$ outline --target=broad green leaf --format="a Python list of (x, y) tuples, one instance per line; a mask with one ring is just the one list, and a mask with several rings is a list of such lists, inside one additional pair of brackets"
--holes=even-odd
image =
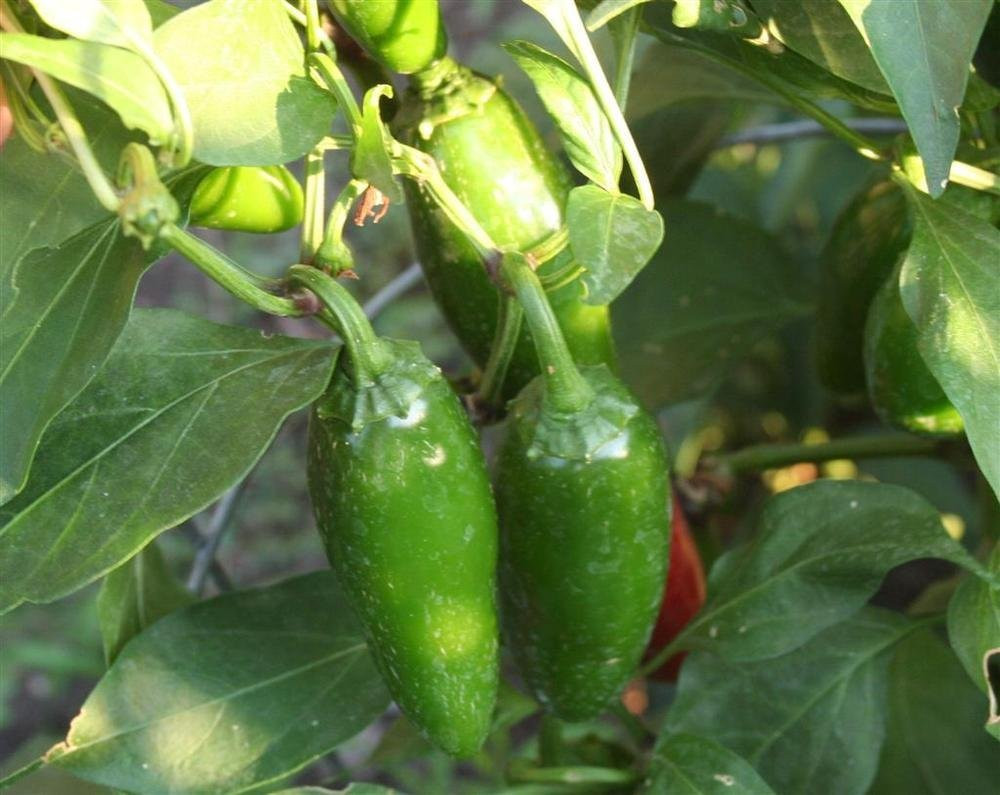
[(724, 36), (695, 29), (678, 28), (672, 24), (669, 3), (653, 3), (646, 7), (644, 16), (649, 32), (665, 44), (681, 46), (695, 51), (752, 79), (775, 95), (773, 101), (783, 105), (790, 101), (787, 95), (798, 96), (811, 100), (838, 99), (846, 100), (865, 108), (887, 113), (896, 113), (897, 109), (892, 97), (872, 91), (837, 76), (790, 49), (776, 52), (734, 36)]
[(381, 118), (380, 107), (381, 96), (393, 97), (392, 86), (381, 84), (373, 87), (366, 92), (362, 105), (362, 116), (361, 131), (352, 155), (351, 167), (353, 176), (369, 183), (386, 196), (390, 202), (399, 202), (403, 200), (403, 194), (394, 177), (390, 151), (392, 140)]
[(588, 81), (566, 62), (534, 44), (522, 40), (502, 45), (531, 79), (538, 93), (559, 131), (567, 154), (573, 164), (583, 175), (606, 191), (617, 192), (622, 166), (622, 153), (609, 124)]
[(132, 49), (136, 40), (148, 40), (152, 32), (152, 24), (149, 12), (142, 0), (62, 0), (30, 0), (40, 17), (50, 26), (78, 39)]
[(131, 557), (156, 535), (205, 507), (244, 475), (264, 451), (285, 417), (315, 399), (326, 385), (335, 358), (330, 344), (282, 337), (266, 337), (251, 329), (222, 326), (172, 310), (137, 310), (104, 367), (84, 391), (48, 426), (25, 490), (2, 510), (7, 523), (0, 530), (0, 612), (24, 601), (48, 602), (83, 586)]
[(750, 224), (704, 204), (674, 200), (660, 206), (670, 223), (669, 240), (613, 306), (614, 328), (623, 376), (649, 406), (658, 407), (710, 394), (743, 354), (766, 334), (809, 312), (802, 276), (771, 237)]
[(153, 38), (156, 50), (180, 85), (192, 115), (195, 130), (194, 157), (210, 165), (277, 165), (301, 157), (328, 131), (335, 108), (333, 100), (306, 75), (302, 43), (280, 0), (212, 0), (184, 11), (157, 28)]
[[(866, 608), (855, 617), (827, 629), (796, 650), (774, 659), (749, 663), (735, 663), (705, 651), (689, 655), (682, 668), (677, 695), (665, 721), (670, 731), (697, 734), (714, 740), (747, 760), (776, 792), (818, 795), (862, 795), (875, 774), (883, 738), (888, 671), (892, 648), (916, 626), (894, 613)], [(774, 605), (777, 612), (785, 607), (781, 604)]]
[(819, 632), (857, 612), (876, 591), (889, 569), (916, 558), (938, 558), (951, 561), (986, 578), (990, 575), (946, 532), (937, 510), (916, 493), (894, 485), (856, 481), (821, 480), (775, 495), (765, 505), (752, 540), (722, 556), (711, 569), (708, 586), (709, 600), (677, 640), (683, 648), (706, 649), (732, 660), (758, 660), (782, 654), (807, 642)]
[(154, 145), (165, 142), (172, 133), (173, 125), (170, 105), (159, 79), (142, 58), (131, 51), (108, 45), (72, 39), (53, 39), (18, 33), (3, 33), (0, 37), (4, 58), (41, 70), (64, 82), (86, 91), (106, 103), (119, 114), (126, 126), (146, 132)]
[(898, 646), (890, 666), (887, 729), (878, 772), (869, 795), (937, 795), (941, 793), (986, 793), (994, 790), (1000, 778), (1000, 746), (982, 728), (984, 712), (981, 696), (965, 676), (960, 665), (948, 648), (933, 632), (927, 630), (912, 634)]
[(589, 31), (595, 31), (628, 10), (651, 0), (601, 0), (590, 12), (586, 19), (586, 25)]
[(97, 608), (106, 661), (110, 665), (117, 657), (126, 643), (160, 618), (191, 603), (195, 598), (172, 575), (155, 541), (144, 548), (129, 560), (110, 572), (103, 580), (97, 599)]
[(889, 93), (889, 88), (864, 39), (843, 7), (829, 0), (754, 0), (754, 8), (766, 28), (784, 44), (837, 76), (876, 92)]
[(903, 303), (918, 332), (918, 347), (930, 370), (964, 420), (968, 439), (979, 466), (996, 494), (1000, 495), (1000, 312), (1000, 232), (988, 223), (949, 204), (935, 202), (913, 188), (906, 191), (914, 209), (914, 234), (900, 273), (900, 287)]
[[(989, 653), (1000, 648), (1000, 587), (975, 577), (967, 577), (958, 587), (948, 605), (948, 633), (951, 646), (971, 679), (983, 692), (988, 692), (991, 684), (986, 677), (986, 658)], [(992, 553), (988, 568), (1000, 577), (1000, 544), (996, 544)], [(994, 702), (1000, 701), (1000, 692), (993, 692), (992, 697)]]
[[(21, 256), (34, 248), (56, 245), (109, 214), (96, 200), (81, 172), (67, 159), (35, 152), (17, 135), (5, 143), (0, 159), (0, 216), (3, 220), (3, 243), (0, 247), (0, 284), (4, 285), (3, 305), (12, 300), (6, 285), (11, 270)], [(66, 92), (85, 129), (89, 143), (105, 170), (112, 170), (117, 166), (118, 154), (131, 138), (118, 118), (101, 103), (84, 93), (69, 87)]]
[(663, 219), (657, 211), (646, 209), (636, 198), (623, 194), (613, 194), (593, 185), (575, 187), (570, 193), (566, 210), (566, 219), (569, 235), (569, 244), (576, 262), (585, 268), (582, 279), (587, 289), (585, 302), (600, 305), (609, 304), (627, 287), (657, 251), (663, 239)]
[(0, 401), (4, 408), (1, 417), (4, 441), (0, 450), (0, 498), (5, 503), (24, 486), (30, 463), (46, 425), (90, 381), (107, 356), (127, 320), (138, 280), (155, 256), (143, 251), (137, 240), (123, 237), (117, 219), (108, 219), (86, 229), (55, 248), (36, 249), (21, 259), (4, 286), (2, 326), (0, 333)]
[[(160, 246), (144, 252), (135, 239), (122, 236), (117, 218), (110, 217), (83, 230), (55, 248), (38, 248), (23, 256), (17, 264), (4, 262), (7, 272), (0, 274), (0, 401), (4, 407), (0, 420), (4, 442), (0, 447), (0, 504), (9, 501), (24, 485), (41, 434), (50, 421), (94, 376), (126, 323), (138, 280), (145, 269), (163, 253)], [(204, 169), (199, 166), (177, 172), (166, 181), (184, 207)], [(67, 228), (91, 211), (76, 215), (70, 207), (64, 220), (58, 212), (54, 219), (60, 228)], [(44, 221), (45, 206), (37, 206), (27, 214), (33, 219)], [(84, 200), (74, 190), (64, 197)], [(28, 157), (17, 170), (36, 161)]]
[(964, 0), (960, 2), (926, 2), (922, 0), (839, 0), (863, 36), (897, 101), (925, 164), (928, 188), (932, 196), (938, 196), (945, 188), (960, 133), (958, 108), (962, 103), (969, 74), (969, 66), (992, 6), (991, 0)]
[(655, 43), (645, 49), (633, 77), (628, 106), (630, 120), (667, 106), (688, 100), (718, 99), (730, 101), (741, 100), (751, 103), (785, 104), (784, 100), (745, 74), (697, 50)]
[(135, 793), (244, 793), (292, 773), (357, 733), (387, 707), (389, 700), (364, 641), (362, 631), (330, 571), (323, 571), (288, 580), (267, 588), (232, 593), (173, 612), (133, 639), (94, 689), (72, 723), (66, 740), (48, 752), (47, 760), (87, 780)]
[(661, 795), (665, 793), (683, 793), (693, 795), (730, 795), (737, 792), (746, 795), (773, 795), (773, 791), (747, 761), (731, 751), (704, 737), (688, 734), (663, 734), (657, 741), (650, 764), (648, 776), (640, 792), (650, 795)]

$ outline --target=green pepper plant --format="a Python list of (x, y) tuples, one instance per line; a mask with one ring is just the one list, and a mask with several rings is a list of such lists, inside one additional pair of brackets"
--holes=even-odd
[[(95, 617), (104, 662), (83, 667), (89, 691), (67, 723), (0, 756), (0, 790), (151, 793), (809, 793), (837, 795), (994, 792), (1000, 772), (1000, 7), (990, 3), (722, 0), (204, 0), (0, 0), (0, 610), (11, 632), (2, 699), (46, 659), (23, 633), (70, 604)], [(218, 560), (224, 531), (245, 562), (244, 483), (289, 437), (304, 499), (295, 524), (316, 524), (308, 574), (268, 559), (260, 577)], [(148, 271), (163, 258), (195, 269), (240, 323), (224, 325), (176, 306), (150, 308)], [(419, 305), (402, 299), (420, 280), (390, 252), (411, 249), (428, 290)], [(286, 547), (280, 520), (266, 530), (271, 550)], [(391, 282), (364, 303), (386, 267)]]

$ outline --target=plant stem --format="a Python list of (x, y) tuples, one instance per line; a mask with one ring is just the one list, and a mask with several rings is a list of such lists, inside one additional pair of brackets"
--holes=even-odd
[(618, 47), (614, 87), (614, 91), (617, 103), (623, 114), (626, 108), (634, 60), (636, 39), (638, 33), (641, 9), (637, 6), (629, 9), (621, 14), (618, 18), (611, 20), (610, 25), (616, 27), (620, 25), (621, 29), (614, 34)]
[(949, 181), (968, 187), (991, 193), (1000, 196), (1000, 176), (988, 171), (960, 161), (953, 161), (950, 168)]
[(716, 466), (736, 474), (758, 471), (804, 462), (820, 462), (842, 459), (929, 455), (938, 451), (943, 443), (939, 440), (902, 434), (891, 434), (840, 438), (819, 444), (767, 444), (751, 446), (736, 452), (715, 457), (712, 461)]
[[(92, 190), (100, 204), (111, 212), (117, 213), (120, 203), (120, 199), (96, 158), (90, 146), (83, 128), (59, 86), (44, 72), (38, 69), (32, 68), (30, 70), (49, 102)], [(0, 29), (15, 32), (25, 32), (5, 2), (0, 5)]]
[(303, 224), (300, 245), (300, 261), (311, 263), (323, 240), (324, 234), (325, 194), (325, 178), (324, 149), (315, 146), (307, 155), (305, 161), (305, 196)]
[(578, 787), (582, 784), (634, 784), (637, 775), (629, 770), (582, 765), (578, 766), (533, 767), (518, 759), (518, 764), (511, 763), (509, 775), (512, 782), (521, 782), (563, 784), (570, 784)]
[(369, 185), (363, 180), (352, 179), (345, 185), (331, 207), (322, 241), (317, 250), (316, 264), (334, 275), (352, 266), (350, 259), (350, 252), (343, 240), (343, 231), (353, 204)]
[(642, 204), (649, 210), (654, 209), (654, 197), (651, 184), (639, 152), (615, 95), (608, 82), (578, 11), (574, 7), (563, 16), (573, 49), (590, 82), (596, 97), (622, 149), (623, 154), (631, 172)]
[(545, 400), (554, 410), (564, 413), (573, 413), (586, 407), (593, 398), (593, 390), (577, 369), (541, 283), (524, 256), (514, 252), (509, 252), (504, 255), (501, 266), (502, 275), (511, 286), (522, 308), (532, 335), (546, 387)]
[(45, 764), (44, 757), (40, 757), (27, 764), (0, 780), (0, 790), (5, 789), (14, 783), (36, 771)]
[(517, 345), (523, 318), (523, 310), (517, 300), (512, 297), (501, 296), (497, 324), (488, 360), (484, 369), (478, 390), (485, 405), (494, 406), (500, 402), (504, 383), (510, 362)]
[(129, 37), (139, 54), (155, 73), (163, 85), (175, 116), (175, 122), (179, 128), (179, 146), (174, 166), (182, 167), (190, 161), (193, 150), (194, 135), (193, 122), (186, 100), (180, 86), (174, 78), (166, 64), (148, 43), (136, 37)]
[(278, 285), (277, 281), (264, 279), (246, 270), (205, 241), (173, 224), (167, 224), (160, 231), (160, 239), (183, 255), (207, 275), (236, 297), (259, 310), (273, 315), (289, 317), (309, 314), (293, 300), (272, 294), (266, 288)]
[(362, 306), (367, 317), (372, 321), (376, 318), (394, 301), (421, 281), (421, 270), (419, 265), (414, 263), (410, 265), (376, 293)]
[(669, 643), (659, 651), (656, 655), (639, 667), (635, 675), (641, 677), (646, 677), (659, 668), (668, 660), (676, 654), (681, 648), (679, 641), (683, 638), (682, 634)]
[(655, 735), (643, 721), (631, 712), (621, 702), (616, 702), (612, 708), (612, 711), (621, 722), (635, 742), (640, 746), (649, 741), (655, 739)]
[(382, 341), (375, 332), (361, 307), (350, 293), (333, 278), (318, 269), (302, 265), (292, 265), (288, 272), (289, 282), (312, 291), (328, 311), (320, 313), (319, 317), (340, 335), (348, 352), (351, 379), (357, 385), (368, 383), (384, 371), (390, 360)]
[(324, 53), (312, 52), (307, 57), (308, 63), (316, 69), (327, 88), (334, 96), (341, 109), (345, 114), (355, 139), (359, 136), (360, 132), (362, 117), (359, 106), (343, 74), (330, 56)]
[(428, 191), (432, 198), (444, 212), (450, 221), (462, 231), (484, 262), (489, 263), (497, 258), (498, 248), (492, 239), (464, 204), (445, 182), (433, 157), (417, 149), (397, 142), (397, 146), (392, 159), (394, 172), (415, 180)]

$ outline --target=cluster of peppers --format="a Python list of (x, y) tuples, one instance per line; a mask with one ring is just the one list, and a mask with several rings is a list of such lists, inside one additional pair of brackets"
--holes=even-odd
[[(420, 184), (407, 185), (407, 202), (420, 260), (432, 293), (457, 336), (480, 367), (489, 359), (505, 302), (516, 302), (527, 323), (513, 345), (499, 395), (510, 400), (508, 427), (497, 461), (494, 491), (474, 427), (450, 384), (414, 343), (380, 338), (346, 289), (316, 267), (292, 266), (288, 282), (320, 300), (319, 316), (340, 334), (345, 346), (328, 389), (314, 406), (309, 433), (308, 478), (316, 519), (331, 561), (366, 629), (370, 648), (393, 697), (410, 720), (444, 751), (463, 757), (478, 751), (489, 731), (498, 687), (501, 631), (527, 684), (541, 704), (563, 720), (589, 720), (604, 711), (635, 672), (655, 625), (662, 646), (700, 606), (705, 591), (700, 562), (685, 526), (671, 544), (687, 561), (668, 588), (696, 597), (681, 603), (685, 616), (663, 608), (671, 514), (666, 457), (658, 427), (613, 373), (615, 362), (608, 307), (585, 304), (578, 280), (545, 291), (541, 278), (566, 266), (559, 256), (541, 265), (523, 254), (560, 232), (571, 180), (517, 104), (495, 82), (449, 59), (437, 0), (377, 3), (331, 0), (338, 22), (385, 67), (412, 77), (393, 121), (396, 137), (435, 158), (448, 185), (496, 243), (498, 261), (488, 264)], [(278, 232), (302, 220), (302, 190), (288, 172), (279, 168), (217, 168), (198, 187), (191, 206), (192, 225)], [(676, 677), (676, 660), (659, 673)]]

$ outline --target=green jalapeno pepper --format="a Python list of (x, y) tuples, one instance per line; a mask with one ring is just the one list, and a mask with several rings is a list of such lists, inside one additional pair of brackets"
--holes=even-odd
[(509, 429), (498, 459), (497, 505), (501, 524), (500, 571), (504, 630), (522, 673), (540, 702), (562, 719), (586, 720), (601, 712), (630, 678), (645, 649), (661, 601), (668, 559), (668, 516), (667, 463), (658, 426), (604, 365), (575, 368), (536, 276), (513, 255), (506, 256), (503, 269), (517, 293), (538, 348), (542, 373), (510, 405)]
[(375, 59), (391, 70), (404, 74), (418, 72), (445, 54), (447, 47), (447, 37), (442, 22), (437, 0), (328, 0), (329, 7), (338, 21), (355, 40)]
[(347, 348), (327, 390), (314, 407), (309, 430), (308, 482), (316, 519), (330, 559), (365, 626), (368, 641), (384, 679), (401, 709), (424, 734), (448, 753), (466, 757), (479, 749), (489, 728), (498, 682), (498, 634), (494, 595), (498, 528), (487, 472), (477, 437), (458, 399), (439, 370), (422, 355), (417, 344), (377, 338), (358, 307), (333, 280), (314, 269), (295, 265), (290, 271), (293, 281), (309, 288), (337, 312), (337, 323)]

